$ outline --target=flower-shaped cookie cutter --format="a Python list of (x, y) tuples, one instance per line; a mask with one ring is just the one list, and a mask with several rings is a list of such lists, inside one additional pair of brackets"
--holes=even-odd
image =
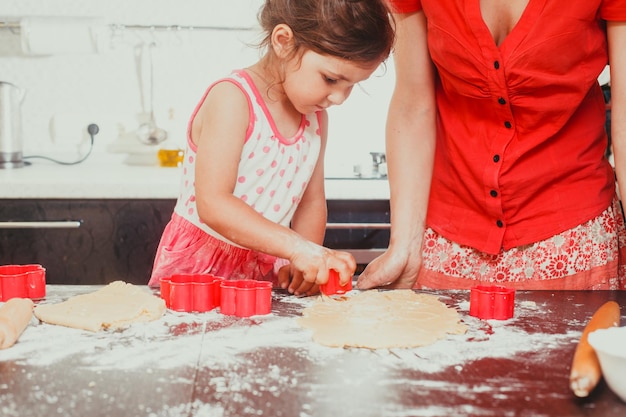
[(169, 277), (160, 279), (160, 295), (164, 300), (167, 307), (173, 310), (183, 312), (206, 312), (212, 310), (220, 305), (220, 294), (221, 292), (220, 285), (224, 278), (215, 276), (211, 274), (176, 274)]
[(340, 280), (338, 272), (334, 269), (329, 270), (329, 275), (327, 283), (319, 285), (321, 293), (327, 296), (337, 294), (344, 294), (352, 290), (352, 280), (349, 280), (346, 285), (340, 285)]
[(502, 286), (483, 286), (479, 285), (470, 289), (470, 315), (482, 319), (488, 319), (505, 320), (513, 317), (514, 311), (515, 289), (509, 288)]
[(221, 285), (221, 290), (220, 313), (227, 315), (234, 315), (240, 317), (249, 317), (255, 315), (262, 315), (271, 313), (271, 301), (272, 283), (268, 281), (246, 280), (224, 280)]
[(41, 299), (45, 297), (46, 293), (46, 279), (45, 268), (38, 264), (27, 264), (25, 265), (4, 265), (0, 266), (0, 301), (7, 301), (12, 298), (20, 298)]

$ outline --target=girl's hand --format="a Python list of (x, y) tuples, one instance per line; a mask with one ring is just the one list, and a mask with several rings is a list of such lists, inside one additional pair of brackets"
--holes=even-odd
[(288, 290), (288, 292), (297, 296), (311, 296), (319, 293), (319, 284), (308, 282), (303, 279), (302, 274), (298, 271), (292, 271), (291, 265), (285, 265), (278, 270), (278, 283), (280, 288)]
[(412, 253), (407, 250), (393, 250), (390, 248), (380, 256), (372, 261), (359, 276), (356, 285), (357, 289), (369, 289), (379, 287), (398, 289), (412, 288), (415, 284), (422, 261), (420, 252)]
[(356, 262), (353, 256), (347, 252), (334, 250), (321, 246), (309, 241), (302, 241), (297, 244), (290, 259), (289, 269), (282, 268), (279, 271), (279, 285), (284, 288), (297, 295), (317, 293), (319, 290), (318, 285), (327, 283), (330, 269), (336, 270), (339, 275), (341, 284), (345, 286), (352, 277), (356, 269)]

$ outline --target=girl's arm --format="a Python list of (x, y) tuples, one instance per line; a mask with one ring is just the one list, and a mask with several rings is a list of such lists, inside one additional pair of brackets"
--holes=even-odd
[[(325, 233), (327, 218), (327, 208), (324, 185), (324, 157), (327, 140), (328, 124), (328, 116), (325, 110), (321, 117), (321, 144), (320, 153), (313, 173), (300, 203), (292, 219), (291, 228), (304, 238), (322, 246)], [(279, 284), (284, 288), (288, 288), (289, 292), (298, 295), (302, 294), (311, 295), (318, 292), (317, 286), (304, 280), (299, 271), (291, 271), (288, 267), (279, 273)]]
[(322, 112), (320, 129), (321, 133), (321, 142), (320, 153), (313, 173), (300, 203), (294, 215), (291, 223), (292, 229), (296, 231), (302, 236), (311, 241), (321, 245), (324, 239), (327, 217), (327, 209), (324, 184), (324, 158), (327, 140), (328, 124), (328, 116), (326, 111)]
[(344, 277), (352, 276), (355, 266), (343, 255), (307, 240), (293, 230), (275, 223), (266, 219), (245, 203), (233, 195), (237, 177), (237, 171), (247, 129), (249, 116), (248, 103), (242, 92), (235, 86), (227, 82), (222, 82), (213, 87), (201, 107), (192, 124), (192, 138), (197, 146), (196, 177), (196, 202), (200, 219), (217, 232), (229, 240), (247, 248), (290, 260), (293, 269), (300, 271), (304, 280), (321, 284), (327, 281), (329, 268), (336, 269)]
[(436, 114), (434, 90), (434, 70), (427, 48), (427, 33), (426, 20), (423, 12), (395, 15), (397, 37), (394, 52), (396, 82), (389, 109), (386, 130), (386, 151), (390, 189), (391, 226), (390, 245), (385, 253), (370, 263), (360, 276), (357, 285), (361, 289), (383, 286), (399, 288), (410, 288), (415, 284), (421, 263), (421, 252), (432, 173), (436, 138)]

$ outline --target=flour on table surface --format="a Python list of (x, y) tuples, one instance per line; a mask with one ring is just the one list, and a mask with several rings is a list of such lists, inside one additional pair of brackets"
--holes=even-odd
[[(357, 378), (378, 378), (377, 383), (414, 387), (422, 392), (441, 391), (468, 398), (486, 393), (493, 396), (506, 395), (499, 383), (469, 384), (439, 381), (436, 374), (450, 369), (460, 374), (469, 363), (487, 358), (507, 359), (519, 354), (531, 353), (534, 361), (548, 360), (550, 350), (557, 347), (574, 345), (580, 336), (580, 330), (555, 334), (538, 331), (536, 327), (528, 332), (525, 325), (546, 310), (546, 306), (533, 303), (517, 303), (514, 318), (502, 321), (490, 320), (485, 321), (469, 316), (469, 303), (442, 296), (441, 300), (457, 310), (468, 329), (465, 334), (449, 335), (431, 345), (417, 348), (377, 350), (332, 348), (313, 343), (311, 331), (304, 329), (297, 323), (298, 313), (315, 302), (316, 297), (301, 298), (279, 293), (274, 295), (274, 314), (244, 318), (221, 315), (218, 310), (199, 314), (179, 313), (168, 310), (161, 318), (147, 323), (137, 323), (117, 331), (93, 332), (40, 323), (33, 319), (14, 347), (0, 352), (0, 361), (12, 361), (20, 366), (43, 366), (69, 361), (77, 369), (96, 373), (116, 370), (145, 372), (148, 378), (167, 378), (169, 382), (185, 384), (198, 383), (200, 397), (184, 404), (165, 404), (155, 401), (146, 415), (153, 417), (180, 417), (192, 415), (215, 417), (236, 415), (249, 392), (255, 399), (269, 395), (277, 398), (304, 385), (312, 399), (303, 399), (298, 417), (318, 415), (311, 411), (316, 398), (324, 397), (327, 381), (315, 379), (309, 372), (323, 366), (331, 369), (366, 363), (368, 367)], [(480, 415), (477, 408), (465, 410), (460, 406), (449, 409), (433, 406), (397, 408), (390, 404), (386, 414), (398, 416)], [(185, 367), (201, 368), (201, 381), (183, 380), (180, 373), (164, 373), (157, 370), (172, 370)], [(346, 389), (346, 399), (359, 381), (345, 374), (335, 380), (332, 388)], [(303, 372), (282, 365), (289, 361), (301, 361)], [(263, 414), (262, 404), (252, 404), (249, 415)], [(433, 374), (433, 380), (425, 377), (411, 378), (412, 371), (423, 374)], [(581, 329), (581, 323), (572, 321), (572, 329)]]
[[(163, 317), (151, 322), (133, 324), (122, 330), (111, 330), (96, 332), (42, 323), (34, 319), (12, 349), (7, 350), (0, 355), (0, 361), (14, 360), (21, 364), (37, 366), (46, 366), (76, 356), (75, 364), (81, 366), (123, 368), (143, 367), (157, 365), (166, 368), (182, 365), (183, 361), (177, 353), (184, 349), (188, 350), (195, 342), (199, 347), (204, 333), (204, 323), (201, 318), (168, 312)], [(182, 334), (178, 337), (171, 337), (178, 328)], [(159, 350), (154, 346), (160, 346)]]
[[(242, 354), (264, 348), (293, 349), (299, 357), (312, 361), (327, 360), (358, 350), (325, 347), (312, 342), (310, 330), (302, 329), (297, 323), (297, 317), (287, 317), (274, 314), (244, 318), (222, 315), (216, 310), (200, 314), (179, 313), (168, 310), (162, 317), (151, 322), (133, 324), (123, 330), (94, 332), (32, 322), (12, 348), (0, 352), (0, 361), (11, 360), (30, 365), (48, 365), (76, 355), (81, 357), (76, 365), (88, 368), (113, 368), (128, 369), (150, 367), (168, 369), (190, 363), (190, 349), (198, 345), (197, 355), (201, 355), (201, 365), (232, 364), (242, 360)], [(437, 372), (443, 369), (486, 357), (509, 357), (520, 352), (539, 352), (559, 345), (575, 343), (580, 335), (580, 331), (570, 331), (564, 334), (529, 333), (512, 325), (517, 319), (543, 308), (535, 305), (516, 307), (516, 318), (503, 321), (492, 320), (482, 321), (468, 315), (469, 302), (461, 302), (456, 306), (469, 330), (463, 335), (450, 335), (432, 345), (409, 349), (392, 349), (366, 353), (381, 361), (426, 372)], [(287, 295), (278, 295), (276, 302), (290, 304), (299, 310), (311, 305), (315, 301), (315, 297), (299, 298)], [(181, 356), (183, 350), (189, 353)]]
[[(197, 400), (191, 403), (178, 405), (174, 406), (168, 406), (157, 412), (152, 412), (148, 414), (148, 417), (187, 417), (191, 415), (206, 417), (220, 417), (224, 416), (224, 409), (222, 405), (218, 404), (207, 404)], [(193, 415), (191, 413), (193, 409)]]

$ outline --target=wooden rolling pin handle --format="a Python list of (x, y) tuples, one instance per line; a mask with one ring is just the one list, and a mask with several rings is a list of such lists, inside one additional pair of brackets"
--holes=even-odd
[(0, 349), (10, 348), (14, 344), (25, 329), (31, 319), (33, 314), (34, 304), (32, 300), (25, 298), (13, 298), (4, 303), (0, 308)]
[(618, 326), (620, 321), (620, 307), (615, 301), (608, 301), (599, 308), (594, 314), (584, 329), (578, 345), (575, 351), (572, 363), (570, 377), (570, 388), (577, 397), (587, 397), (596, 386), (600, 379), (602, 374), (601, 369), (596, 353), (588, 341), (588, 335), (595, 330)]

